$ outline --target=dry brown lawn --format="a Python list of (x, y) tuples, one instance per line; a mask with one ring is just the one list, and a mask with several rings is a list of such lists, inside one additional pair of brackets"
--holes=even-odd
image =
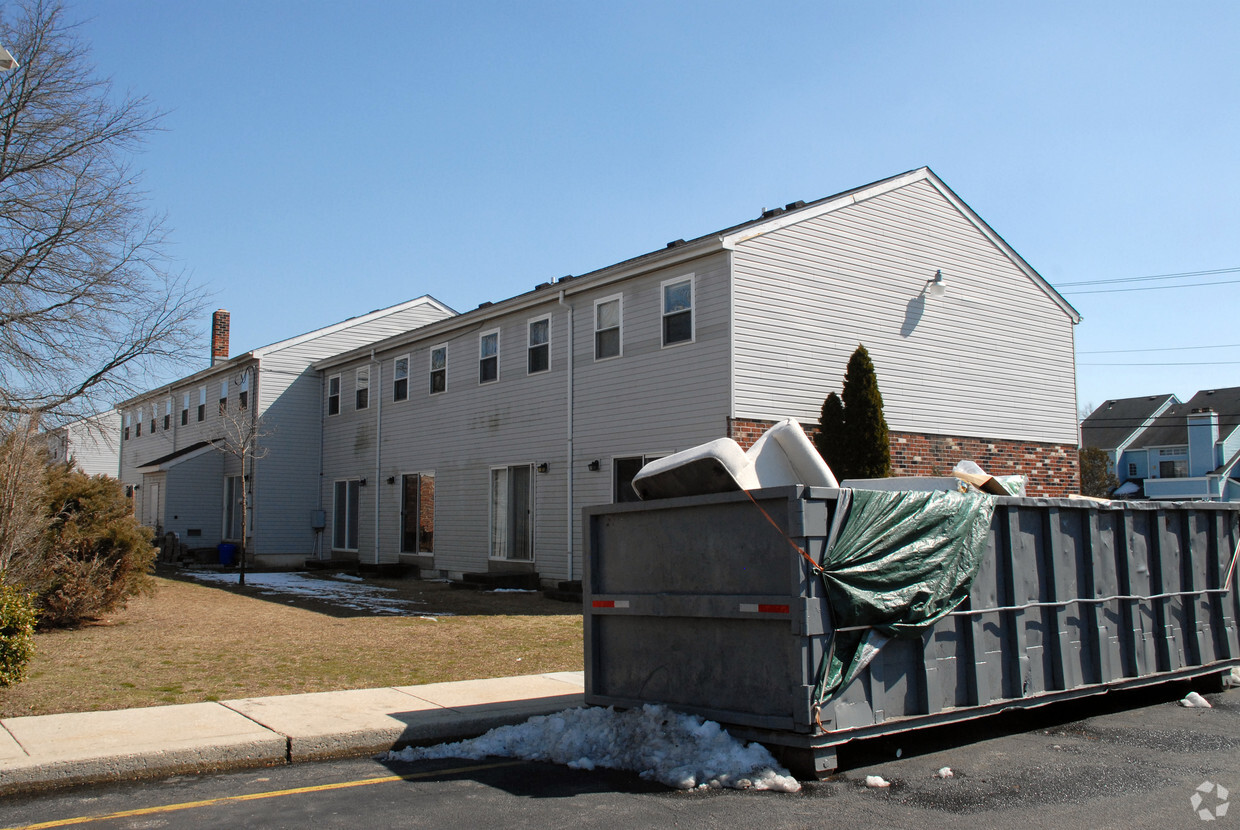
[(221, 588), (158, 576), (155, 596), (132, 599), (126, 609), (80, 629), (39, 632), (26, 681), (0, 691), (0, 717), (112, 709), (345, 689), (402, 685), (582, 669), (582, 620), (579, 606), (543, 598), (540, 594), (483, 594), (415, 580), (370, 580), (427, 603), (426, 608), (457, 615), (428, 618), (370, 615), (286, 596), (264, 596), (254, 589)]

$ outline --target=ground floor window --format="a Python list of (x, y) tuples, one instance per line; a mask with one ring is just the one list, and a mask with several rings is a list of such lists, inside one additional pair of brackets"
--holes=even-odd
[(433, 554), (434, 519), (435, 479), (434, 473), (402, 475), (401, 516), (401, 549), (402, 553)]
[(520, 465), (492, 469), (490, 485), (490, 525), (491, 529), (490, 554), (492, 558), (531, 562), (533, 558), (533, 528), (532, 469), (530, 465)]
[(224, 512), (223, 535), (225, 539), (241, 539), (242, 505), (242, 494), (243, 480), (241, 476), (227, 476), (225, 480), (224, 495)]
[(354, 551), (358, 550), (358, 529), (360, 480), (354, 479), (334, 482), (333, 513), (333, 536), (332, 545), (333, 549)]
[(613, 503), (635, 502), (640, 500), (632, 485), (633, 479), (646, 463), (654, 460), (661, 456), (633, 456), (631, 457), (619, 457), (613, 458), (612, 466), (613, 486)]

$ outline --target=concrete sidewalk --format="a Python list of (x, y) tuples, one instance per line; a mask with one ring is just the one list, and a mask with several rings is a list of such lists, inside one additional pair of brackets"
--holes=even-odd
[(413, 686), (292, 695), (125, 710), (22, 717), (0, 720), (0, 794), (50, 787), (243, 767), (259, 767), (319, 759), (372, 754), (413, 744), (433, 744), (474, 736), (497, 726), (522, 722), (530, 717), (583, 705), (583, 672), (566, 672)]

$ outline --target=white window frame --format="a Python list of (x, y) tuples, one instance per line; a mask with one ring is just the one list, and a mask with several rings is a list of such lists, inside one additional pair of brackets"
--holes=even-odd
[[(595, 300), (592, 319), (593, 335), (593, 349), (595, 362), (623, 357), (624, 324), (624, 311), (623, 294), (615, 294)], [(618, 315), (617, 325), (613, 328), (617, 331), (617, 352), (613, 355), (600, 356), (599, 341), (599, 334), (606, 331), (612, 331), (612, 326), (605, 329), (599, 329), (599, 306), (615, 301), (617, 303)]]
[[(441, 345), (431, 348), (428, 357), (428, 361), (430, 384), (430, 389), (429, 394), (434, 395), (443, 393), (447, 391), (448, 344), (441, 344)], [(434, 389), (436, 373), (442, 373), (443, 383), (443, 388), (439, 390)], [(435, 366), (435, 357), (437, 353), (442, 353), (443, 357), (443, 366), (437, 369)]]
[[(409, 400), (409, 379), (411, 360), (409, 353), (394, 358), (393, 365), (392, 400), (396, 402)], [(404, 384), (402, 391), (398, 385), (402, 380)], [(404, 365), (403, 374), (401, 368), (402, 361)]]
[(165, 401), (164, 424), (163, 428), (166, 432), (171, 426), (171, 417), (173, 405), (173, 399), (171, 398)]
[(224, 415), (227, 410), (227, 403), (229, 391), (229, 382), (227, 378), (223, 378), (220, 383), (219, 406), (219, 414)]
[[(360, 490), (361, 482), (360, 478), (336, 479), (333, 483), (332, 516), (332, 530), (331, 545), (333, 550), (356, 552), (360, 547)], [(341, 485), (343, 485), (344, 501), (344, 523), (339, 521), (340, 512), (338, 500), (341, 494)], [(343, 543), (338, 546), (337, 539), (342, 537)], [(349, 547), (350, 540), (354, 546)]]
[[(488, 494), (487, 499), (489, 532), (488, 559), (512, 562), (531, 563), (535, 562), (536, 526), (536, 482), (535, 469), (533, 463), (491, 466), (488, 477)], [(520, 468), (526, 468), (528, 476), (528, 517), (526, 539), (529, 556), (523, 559), (508, 557), (508, 551), (510, 547), (507, 523), (507, 517), (510, 510), (510, 494), (507, 487), (513, 470)], [(503, 473), (503, 527), (497, 527), (496, 473)], [(497, 545), (502, 545), (503, 550), (498, 556), (496, 552)], [(497, 534), (502, 530), (503, 538), (497, 540)]]
[[(551, 314), (527, 319), (527, 374), (541, 374), (551, 371)], [(546, 356), (546, 366), (542, 369), (534, 370), (530, 369), (532, 358), (536, 348), (544, 351)], [(537, 344), (533, 343), (533, 326), (538, 323), (546, 323), (546, 338), (544, 342)]]
[[(369, 364), (355, 368), (355, 385), (354, 389), (355, 409), (359, 411), (368, 409), (370, 405), (370, 372), (371, 366)], [(361, 398), (362, 392), (365, 392), (365, 402), (363, 406)]]
[[(341, 390), (341, 374), (336, 374), (328, 377), (327, 382), (327, 408), (326, 410), (328, 417), (334, 417), (340, 414), (341, 408), (340, 404)], [(335, 401), (335, 412), (332, 411), (332, 404), (333, 398)], [(335, 391), (333, 394), (333, 383), (335, 387)]]
[(205, 420), (205, 411), (207, 395), (207, 387), (204, 385), (199, 388), (199, 404), (197, 412), (197, 421), (201, 422)]
[[(665, 280), (660, 283), (660, 333), (662, 348), (669, 348), (695, 342), (696, 336), (696, 281), (693, 273)], [(689, 308), (669, 313), (666, 308), (666, 291), (669, 286), (685, 282), (689, 283)], [(688, 311), (690, 322), (689, 338), (668, 343), (667, 334), (667, 318), (675, 314), (682, 314)]]
[[(501, 348), (500, 328), (496, 328), (479, 333), (479, 370), (478, 381), (480, 385), (498, 382), (499, 378), (499, 364)], [(486, 361), (494, 361), (494, 377), (487, 379), (483, 379), (483, 366)], [(484, 349), (487, 339), (494, 337), (494, 355), (484, 355)]]
[(181, 420), (181, 425), (184, 426), (188, 425), (189, 419), (189, 413), (191, 396), (190, 392), (187, 391), (183, 393), (182, 401)]
[(249, 371), (247, 370), (241, 377), (238, 387), (238, 405), (240, 410), (247, 410), (249, 401)]

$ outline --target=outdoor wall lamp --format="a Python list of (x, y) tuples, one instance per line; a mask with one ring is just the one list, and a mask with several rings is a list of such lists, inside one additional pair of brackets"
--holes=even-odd
[(595, 472), (599, 471), (601, 466), (599, 460), (591, 460), (587, 466), (589, 471)]
[(359, 481), (359, 486), (367, 486), (367, 479), (362, 477)]
[(395, 482), (395, 476), (390, 476), (385, 480), (389, 484), (394, 484)]
[(943, 276), (941, 270), (936, 270), (935, 277), (927, 281), (923, 290), (929, 297), (941, 297), (945, 295), (946, 289)]
[(536, 468), (539, 473), (547, 473), (549, 469), (549, 466), (547, 462), (543, 462), (538, 464)]

